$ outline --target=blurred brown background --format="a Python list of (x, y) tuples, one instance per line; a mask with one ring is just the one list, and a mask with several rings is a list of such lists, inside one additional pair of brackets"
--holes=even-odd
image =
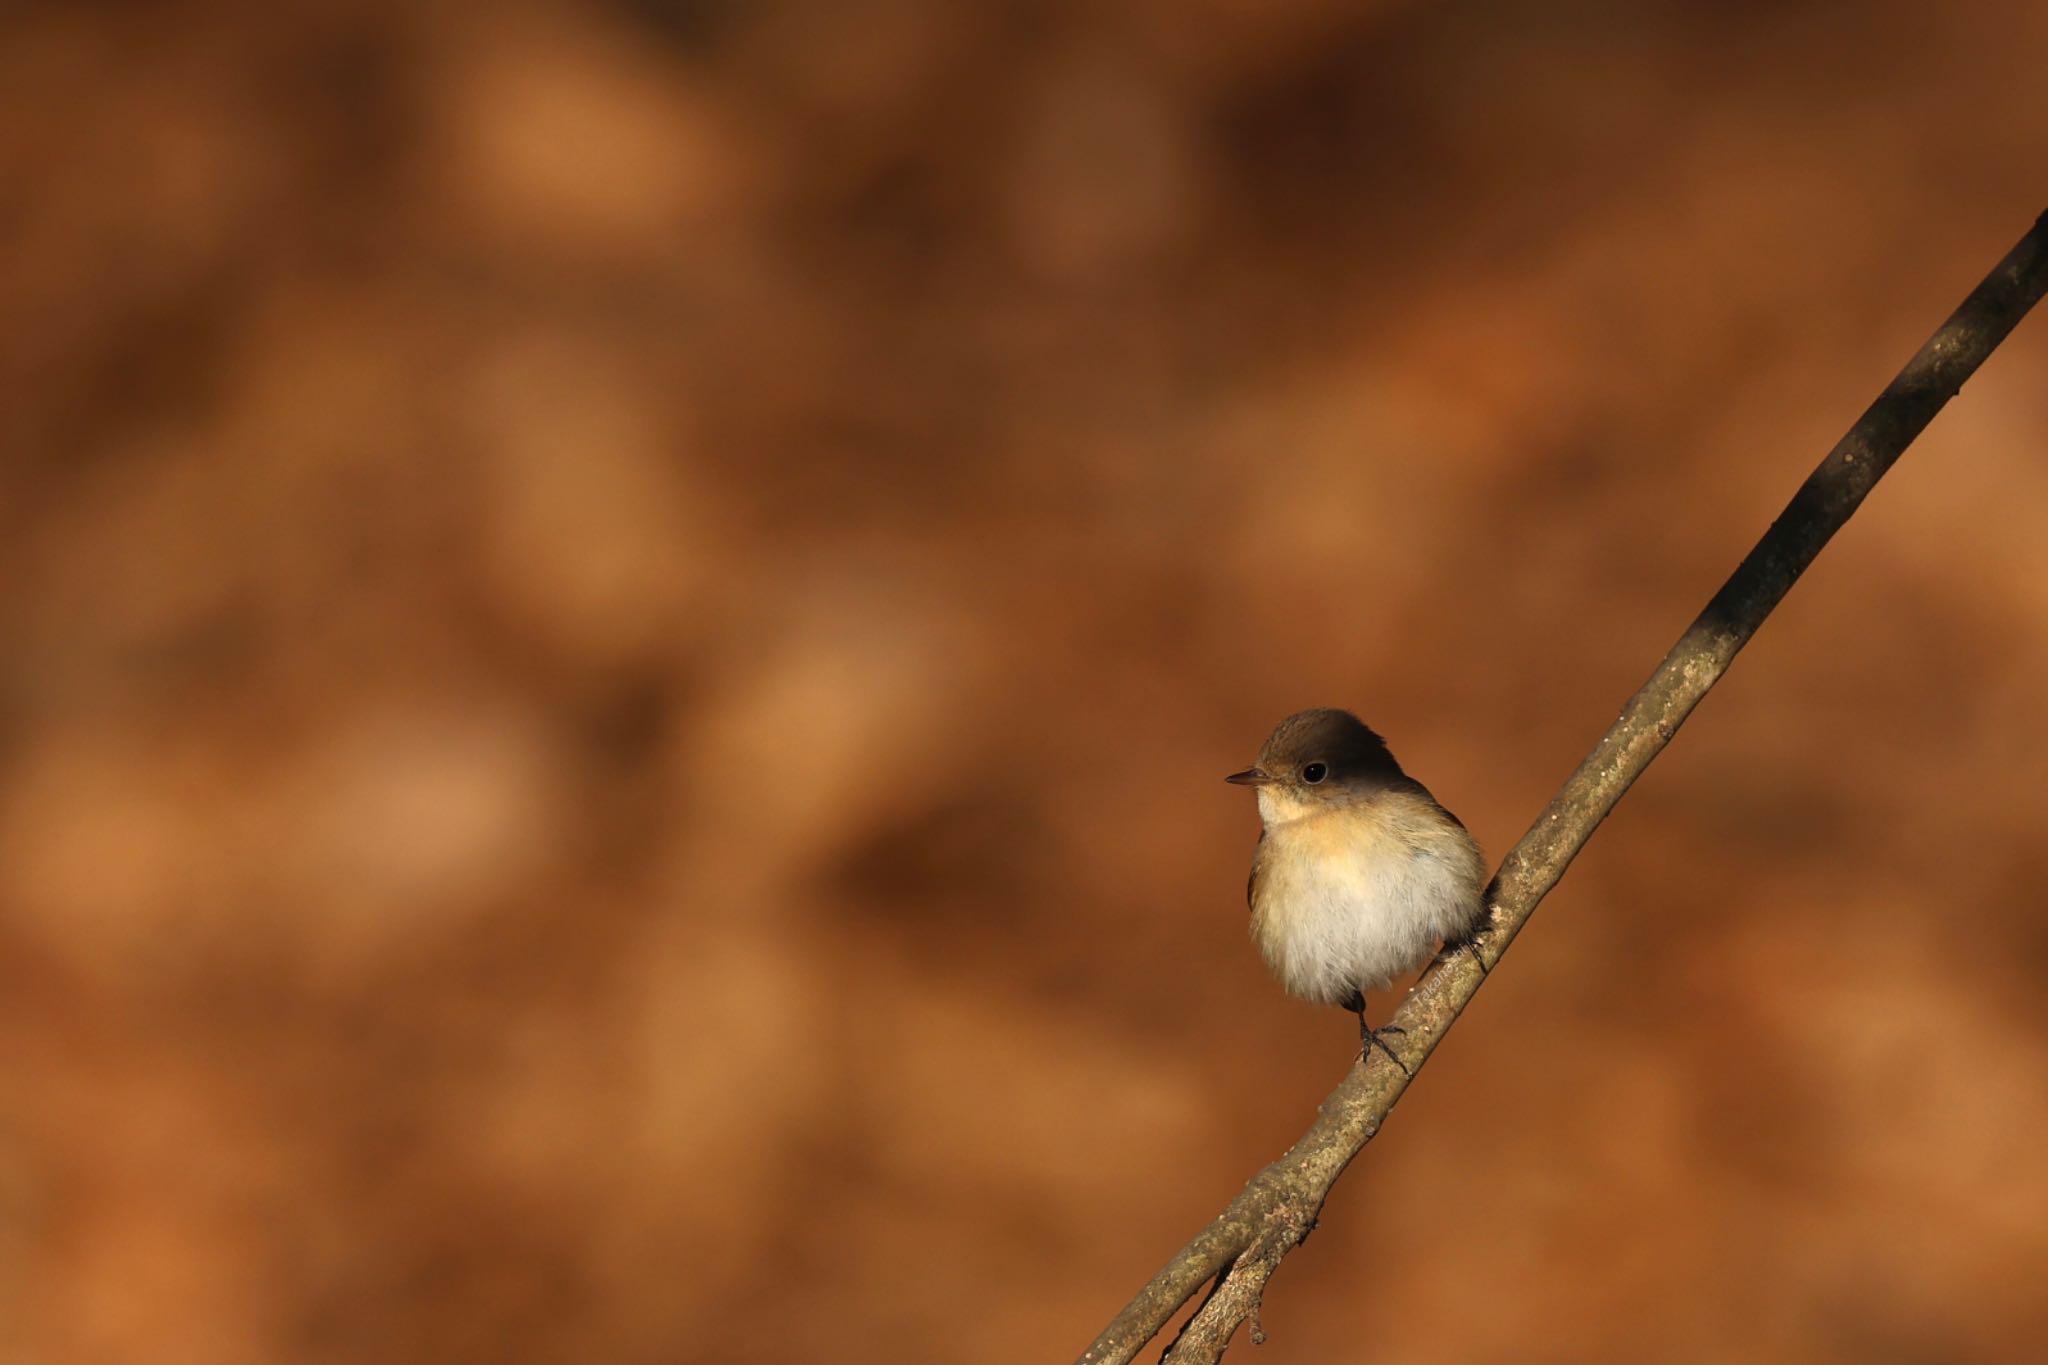
[[(1821, 453), (2048, 200), (2043, 5), (1141, 3), (1124, 6), (636, 0), (602, 5), (14, 4), (0, 35), (0, 1360), (60, 1362), (1064, 1361), (1309, 1115), (1356, 1047), (1348, 1021), (1285, 999), (1243, 937), (1251, 803), (1219, 782), (1291, 708), (1350, 704), (1501, 853)], [(2048, 318), (2033, 317), (1886, 483), (1586, 854), (1274, 1285), (1264, 1361), (2027, 1361), (2048, 1329), (2048, 813)]]

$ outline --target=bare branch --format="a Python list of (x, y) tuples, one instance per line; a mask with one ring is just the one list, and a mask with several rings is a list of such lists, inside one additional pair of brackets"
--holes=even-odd
[[(1790, 588), (1883, 475), (2048, 288), (2048, 214), (2044, 214), (1913, 358), (1822, 461), (1503, 862), (1489, 890), (1490, 923), (1472, 953), (1447, 954), (1424, 975), (1393, 1017), (1404, 1030), (1400, 1050), (1411, 1074), (1418, 1070), (1479, 987), (1489, 970), (1612, 808), (1665, 745)], [(1271, 1272), (1313, 1226), (1332, 1185), (1377, 1130), (1411, 1079), (1382, 1057), (1367, 1053), (1324, 1101), (1312, 1126), (1286, 1154), (1258, 1174), (1212, 1223), (1161, 1269), (1078, 1359), (1077, 1365), (1125, 1365), (1203, 1284), (1215, 1281), (1212, 1292), (1168, 1351), (1170, 1363), (1192, 1365), (1219, 1360), (1239, 1324), (1256, 1313)]]

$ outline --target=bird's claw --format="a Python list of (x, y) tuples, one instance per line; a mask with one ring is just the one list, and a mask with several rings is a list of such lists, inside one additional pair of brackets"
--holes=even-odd
[(1389, 1024), (1375, 1030), (1366, 1026), (1361, 1019), (1361, 1061), (1368, 1057), (1372, 1048), (1376, 1047), (1406, 1076), (1412, 1078), (1412, 1071), (1384, 1040), (1385, 1035), (1405, 1035), (1405, 1029), (1397, 1025)]

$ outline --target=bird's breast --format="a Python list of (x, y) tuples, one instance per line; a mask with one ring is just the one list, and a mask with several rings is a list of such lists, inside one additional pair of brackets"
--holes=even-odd
[(1357, 989), (1376, 988), (1425, 961), (1438, 941), (1469, 926), (1477, 910), (1484, 869), (1469, 835), (1432, 805), (1411, 807), (1391, 799), (1370, 808), (1335, 811), (1269, 828), (1259, 848), (1251, 930), (1266, 960), (1290, 992), (1318, 1002), (1341, 1003)]

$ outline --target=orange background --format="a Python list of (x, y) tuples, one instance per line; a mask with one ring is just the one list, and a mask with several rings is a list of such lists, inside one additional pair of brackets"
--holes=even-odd
[[(1290, 709), (1354, 706), (1499, 855), (1840, 431), (2048, 202), (2048, 7), (2037, 4), (966, 3), (514, 3), (502, 6), (14, 5), (0, 28), (0, 1359), (30, 1363), (1067, 1360), (1169, 1253), (1301, 1129), (1356, 1047), (1349, 1021), (1282, 996), (1244, 939), (1250, 801), (1220, 782)], [(1263, 1361), (2026, 1361), (2048, 1334), (2048, 812), (2048, 317), (2032, 318), (1876, 494), (1572, 871), (1273, 1285)]]

